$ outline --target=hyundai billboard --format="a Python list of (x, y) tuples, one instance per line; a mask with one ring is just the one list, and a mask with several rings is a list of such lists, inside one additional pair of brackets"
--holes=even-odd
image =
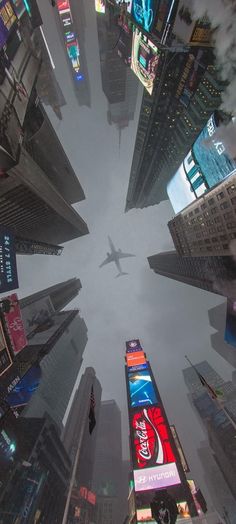
[(181, 483), (177, 467), (175, 462), (162, 465), (139, 470), (133, 470), (134, 476), (135, 492), (152, 490), (170, 487)]
[(176, 173), (167, 186), (167, 192), (173, 208), (176, 213), (180, 212), (192, 202), (204, 194), (208, 190), (220, 182), (233, 173), (236, 169), (236, 162), (227, 151), (226, 146), (216, 131), (220, 123), (216, 112), (210, 118), (195, 142)]
[(131, 68), (140, 81), (151, 96), (153, 90), (157, 69), (160, 57), (160, 52), (154, 43), (149, 39), (136, 27), (133, 32), (132, 46), (131, 63)]
[(158, 402), (150, 374), (148, 369), (134, 372), (128, 374), (128, 379), (130, 398), (130, 404), (132, 408), (135, 407), (152, 405)]
[(156, 12), (157, 4), (157, 0), (132, 0), (131, 14), (136, 24), (137, 24), (143, 29), (147, 32), (151, 31), (153, 26)]

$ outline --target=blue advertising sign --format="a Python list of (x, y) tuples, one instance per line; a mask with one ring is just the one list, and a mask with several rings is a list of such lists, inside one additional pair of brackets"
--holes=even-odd
[(154, 23), (157, 6), (157, 0), (133, 0), (132, 2), (132, 6), (131, 13), (134, 20), (138, 25), (146, 31), (149, 32), (151, 31)]
[(6, 42), (8, 38), (9, 32), (12, 26), (17, 19), (9, 0), (0, 0), (0, 49), (3, 47)]
[(130, 403), (132, 408), (136, 407), (153, 405), (158, 403), (157, 397), (153, 386), (152, 379), (150, 375), (149, 370), (144, 370), (131, 373), (128, 374), (128, 380), (130, 395)]
[(2, 293), (15, 289), (19, 287), (18, 282), (15, 247), (14, 236), (6, 227), (0, 225), (0, 293)]
[(32, 396), (39, 386), (42, 372), (39, 365), (34, 365), (29, 370), (23, 377), (16, 385), (6, 398), (7, 403), (13, 408), (21, 408), (20, 411), (27, 405), (30, 400)]

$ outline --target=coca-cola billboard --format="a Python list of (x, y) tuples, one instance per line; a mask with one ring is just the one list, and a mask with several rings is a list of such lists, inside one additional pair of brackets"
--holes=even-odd
[(167, 425), (163, 414), (162, 407), (152, 407), (144, 408), (135, 412), (132, 416), (133, 450), (134, 448), (134, 468), (147, 468), (170, 463), (176, 462), (169, 437)]

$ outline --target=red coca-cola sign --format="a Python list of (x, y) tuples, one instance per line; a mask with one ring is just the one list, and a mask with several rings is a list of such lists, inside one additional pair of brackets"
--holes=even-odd
[(166, 424), (161, 407), (151, 407), (149, 408), (144, 408), (135, 413), (132, 418), (133, 436), (135, 455), (135, 468), (143, 468), (166, 464), (175, 462), (175, 458), (169, 438), (167, 425)]

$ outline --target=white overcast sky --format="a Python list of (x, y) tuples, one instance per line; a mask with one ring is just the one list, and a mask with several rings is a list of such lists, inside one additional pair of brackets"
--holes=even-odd
[[(71, 307), (79, 307), (88, 327), (88, 343), (85, 351), (83, 368), (88, 365), (94, 366), (103, 389), (103, 399), (115, 398), (122, 412), (124, 457), (128, 452), (128, 432), (124, 367), (125, 339), (140, 338), (150, 360), (170, 421), (176, 425), (195, 479), (207, 494), (204, 482), (202, 468), (198, 461), (196, 450), (205, 436), (189, 404), (181, 371), (185, 366), (185, 353), (195, 362), (206, 359), (227, 379), (231, 378), (232, 368), (210, 347), (210, 335), (212, 331), (208, 321), (208, 309), (222, 302), (222, 298), (165, 278), (157, 275), (148, 268), (147, 256), (173, 247), (166, 223), (173, 214), (169, 201), (143, 210), (133, 210), (124, 215), (125, 202), (141, 101), (142, 92), (140, 88), (135, 120), (122, 132), (121, 151), (118, 144), (118, 131), (106, 123), (107, 101), (102, 91), (96, 20), (93, 0), (84, 1), (86, 17), (85, 43), (91, 90), (92, 104), (91, 109), (79, 107), (74, 94), (70, 75), (61, 41), (57, 33), (56, 10), (51, 7), (49, 0), (40, 0), (40, 6), (44, 22), (44, 29), (56, 67), (55, 72), (67, 102), (66, 106), (62, 108), (63, 121), (59, 122), (50, 111), (52, 121), (86, 194), (86, 200), (75, 207), (88, 224), (91, 233), (85, 237), (66, 243), (62, 257), (32, 256), (18, 257), (20, 296), (24, 296), (40, 289), (75, 276), (80, 278), (83, 286), (79, 296), (71, 303)], [(99, 269), (99, 265), (104, 259), (109, 248), (107, 240), (108, 233), (112, 238), (116, 246), (137, 256), (121, 262), (123, 270), (129, 272), (128, 276), (115, 279), (117, 271), (112, 264)]]

